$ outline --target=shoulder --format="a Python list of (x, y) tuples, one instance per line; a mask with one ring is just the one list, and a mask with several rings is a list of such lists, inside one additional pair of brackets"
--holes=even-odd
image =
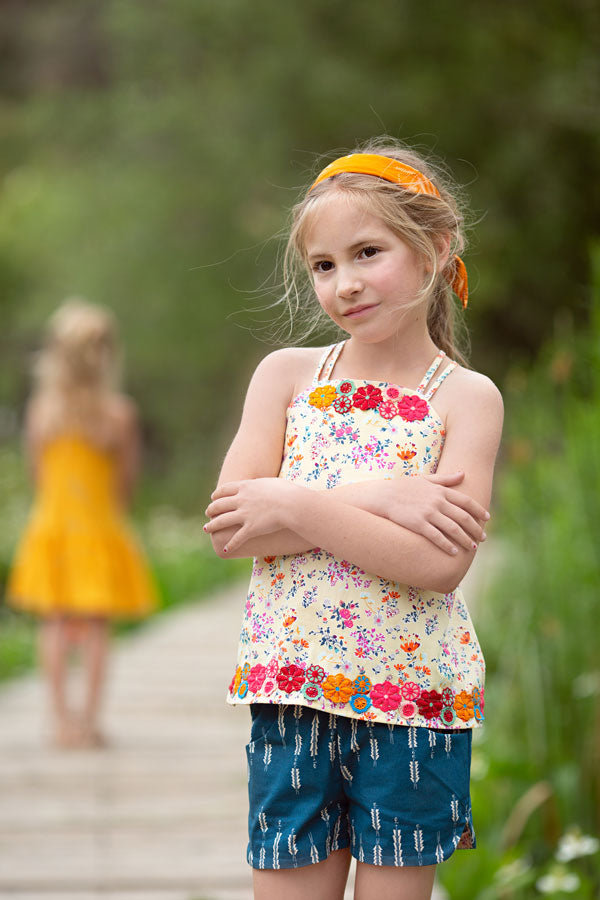
[(277, 350), (264, 357), (258, 365), (252, 378), (253, 385), (269, 384), (271, 390), (278, 389), (286, 396), (288, 402), (306, 387), (310, 385), (320, 360), (326, 348), (322, 347), (312, 348), (290, 347)]
[(484, 425), (501, 429), (504, 413), (502, 396), (498, 388), (490, 378), (483, 374), (458, 365), (439, 389), (440, 397), (440, 403), (444, 408), (448, 424), (454, 421), (477, 421)]

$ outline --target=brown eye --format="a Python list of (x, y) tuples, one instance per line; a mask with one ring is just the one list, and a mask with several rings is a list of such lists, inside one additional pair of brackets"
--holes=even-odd
[(362, 252), (365, 257), (370, 258), (374, 257), (378, 252), (378, 248), (372, 246), (368, 246), (363, 248)]

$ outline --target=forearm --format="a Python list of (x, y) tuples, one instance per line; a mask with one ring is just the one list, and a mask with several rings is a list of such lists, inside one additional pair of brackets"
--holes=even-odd
[(452, 557), (442, 551), (425, 538), (387, 519), (340, 501), (332, 493), (299, 490), (295, 504), (287, 510), (286, 525), (311, 545), (322, 548), (337, 557), (349, 560), (364, 570), (392, 581), (445, 593), (456, 587), (471, 564), (475, 552), (461, 549)]
[[(216, 532), (211, 535), (213, 547), (219, 556), (230, 558), (262, 557), (270, 555), (279, 556), (305, 552), (319, 545), (288, 528), (283, 528), (278, 531), (256, 537), (243, 543), (232, 552), (225, 553), (224, 549), (230, 539), (236, 532), (238, 528), (230, 527)], [(327, 490), (312, 492), (325, 494), (353, 507), (374, 512), (374, 505), (372, 495), (368, 490), (370, 482), (357, 482), (352, 484), (343, 485)]]

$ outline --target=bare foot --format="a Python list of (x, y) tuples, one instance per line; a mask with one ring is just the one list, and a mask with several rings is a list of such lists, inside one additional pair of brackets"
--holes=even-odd
[(80, 746), (80, 740), (81, 734), (80, 729), (77, 724), (69, 720), (64, 720), (57, 725), (52, 742), (55, 747), (59, 749), (73, 749)]

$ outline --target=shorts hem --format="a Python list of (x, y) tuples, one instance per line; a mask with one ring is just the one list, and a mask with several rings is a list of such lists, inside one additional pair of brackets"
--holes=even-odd
[(325, 861), (331, 854), (339, 850), (350, 849), (351, 851), (350, 842), (342, 844), (331, 850), (326, 855), (325, 853), (316, 860), (311, 857), (304, 857), (282, 861), (276, 866), (270, 865), (266, 865), (262, 867), (253, 865), (247, 857), (247, 861), (253, 870), (260, 871), (276, 871), (282, 869), (290, 869), (307, 867)]

